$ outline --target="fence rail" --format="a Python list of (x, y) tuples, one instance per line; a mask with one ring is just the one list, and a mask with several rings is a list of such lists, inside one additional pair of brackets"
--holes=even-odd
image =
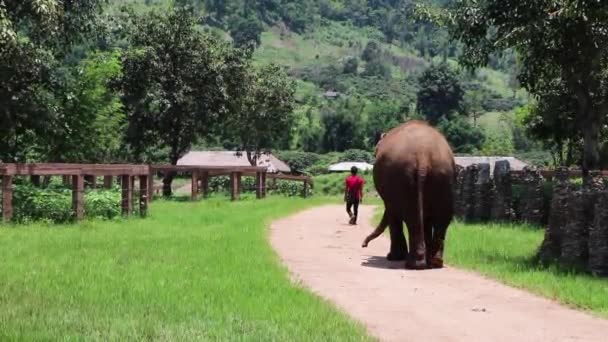
[(197, 200), (201, 193), (203, 197), (207, 197), (209, 193), (209, 180), (211, 177), (226, 176), (230, 176), (230, 194), (232, 200), (239, 200), (242, 190), (242, 176), (248, 176), (255, 177), (256, 197), (259, 199), (266, 197), (268, 178), (272, 179), (274, 185), (277, 179), (282, 180), (299, 181), (303, 182), (303, 189), (302, 196), (306, 197), (308, 193), (308, 189), (313, 183), (311, 178), (307, 176), (300, 176), (276, 174), (270, 174), (265, 167), (243, 166), (235, 167), (213, 166), (196, 166), (150, 165), (150, 172), (149, 193), (158, 193), (164, 186), (154, 186), (152, 179), (154, 174), (161, 173), (175, 173), (190, 174), (192, 178), (191, 196), (192, 200)]
[(276, 174), (268, 174), (265, 167), (244, 166), (240, 167), (218, 166), (146, 165), (124, 164), (80, 164), (58, 163), (30, 163), (26, 164), (0, 164), (0, 178), (2, 182), (2, 220), (7, 223), (13, 219), (13, 183), (14, 177), (29, 176), (34, 184), (40, 185), (40, 177), (62, 176), (64, 184), (72, 186), (72, 205), (75, 219), (79, 220), (84, 217), (84, 186), (96, 187), (97, 177), (104, 177), (103, 186), (111, 189), (115, 176), (119, 179), (122, 187), (121, 196), (121, 204), (123, 215), (128, 216), (133, 212), (133, 206), (135, 183), (135, 179), (139, 178), (139, 207), (141, 216), (146, 216), (149, 202), (153, 199), (153, 194), (163, 188), (154, 185), (154, 175), (161, 173), (165, 174), (170, 172), (186, 174), (190, 174), (192, 178), (192, 199), (197, 200), (201, 192), (205, 198), (209, 192), (209, 181), (210, 177), (225, 176), (230, 176), (230, 191), (232, 200), (238, 200), (242, 191), (242, 176), (255, 176), (256, 197), (260, 199), (266, 197), (267, 185), (267, 178), (272, 179), (275, 186), (277, 180), (300, 181), (304, 184), (302, 194), (305, 198), (308, 193), (308, 189), (313, 183), (311, 177)]

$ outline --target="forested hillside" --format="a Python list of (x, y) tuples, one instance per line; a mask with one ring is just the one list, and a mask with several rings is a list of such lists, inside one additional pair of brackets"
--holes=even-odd
[[(517, 56), (508, 49), (492, 55), (487, 66), (465, 71), (459, 64), (461, 45), (451, 38), (449, 30), (418, 9), (419, 5), (439, 10), (453, 3), (448, 0), (411, 1), (407, 0), (343, 1), (321, 0), (125, 0), (93, 1), (87, 6), (68, 1), (43, 0), (51, 4), (63, 3), (64, 11), (48, 12), (67, 24), (56, 32), (43, 32), (47, 22), (28, 6), (8, 5), (8, 22), (19, 28), (15, 32), (26, 37), (14, 51), (3, 56), (13, 76), (3, 85), (7, 89), (25, 89), (20, 95), (4, 98), (5, 117), (15, 125), (0, 129), (9, 142), (0, 148), (1, 160), (87, 161), (150, 160), (173, 162), (187, 150), (193, 147), (238, 149), (257, 153), (265, 149), (326, 153), (357, 149), (371, 151), (382, 133), (409, 118), (424, 118), (441, 129), (459, 154), (518, 155), (535, 162), (545, 161), (552, 143), (531, 139), (527, 93), (517, 84)], [(30, 53), (22, 49), (28, 40), (35, 43)], [(31, 100), (16, 104), (15, 98)], [(37, 122), (49, 121), (43, 128)]]
[[(450, 38), (447, 30), (422, 19), (416, 14), (415, 1), (222, 1), (183, 0), (176, 2), (190, 6), (199, 19), (199, 24), (218, 36), (242, 46), (252, 43), (255, 48), (254, 60), (260, 64), (276, 63), (287, 68), (289, 74), (297, 80), (297, 123), (287, 148), (316, 152), (340, 151), (351, 148), (371, 150), (382, 132), (407, 118), (419, 115), (425, 106), (437, 116), (437, 123), (449, 137), (459, 153), (508, 154), (526, 152), (536, 148), (525, 137), (522, 124), (515, 120), (514, 110), (528, 102), (525, 93), (518, 88), (514, 53), (493, 57), (489, 68), (482, 68), (472, 73), (461, 70), (455, 61), (460, 49)], [(139, 11), (171, 5), (169, 1), (143, 1), (131, 0), (131, 4)], [(430, 5), (443, 6), (448, 1), (430, 1)], [(445, 70), (438, 67), (445, 62), (452, 67)], [(121, 2), (116, 1), (111, 10), (116, 12)], [(437, 110), (436, 105), (447, 108)]]

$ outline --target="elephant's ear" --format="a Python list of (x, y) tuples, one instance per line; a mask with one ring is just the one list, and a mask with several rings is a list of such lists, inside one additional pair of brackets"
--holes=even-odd
[(380, 139), (381, 140), (385, 137), (387, 133), (382, 133)]

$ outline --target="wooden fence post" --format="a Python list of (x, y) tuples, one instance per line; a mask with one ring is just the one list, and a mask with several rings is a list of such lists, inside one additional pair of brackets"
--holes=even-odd
[(133, 184), (130, 175), (124, 175), (121, 177), (122, 191), (122, 212), (124, 216), (130, 216), (133, 210), (133, 204), (132, 200), (133, 190), (132, 186)]
[(262, 198), (265, 198), (267, 193), (267, 172), (263, 172), (262, 175)]
[(261, 199), (263, 195), (262, 190), (263, 185), (262, 172), (257, 172), (256, 175), (256, 179), (255, 183), (256, 187), (256, 197), (257, 199)]
[(199, 191), (198, 186), (198, 182), (199, 176), (197, 171), (192, 171), (191, 178), (191, 200), (194, 201), (198, 200), (198, 193)]
[(4, 175), (2, 178), (2, 218), (5, 223), (10, 222), (12, 219), (13, 214), (12, 199), (12, 176), (8, 175)]
[(146, 175), (140, 175), (139, 178), (140, 193), (139, 196), (140, 215), (141, 217), (145, 217), (147, 216), (149, 196), (148, 189), (148, 176)]
[(209, 172), (204, 172), (202, 173), (201, 182), (201, 186), (204, 199), (205, 197), (206, 199), (209, 195)]
[(307, 198), (308, 194), (308, 180), (304, 180), (304, 184), (303, 189), (302, 197)]
[(154, 172), (152, 168), (153, 167), (150, 167), (148, 177), (147, 176), (148, 180), (148, 202), (152, 202), (154, 197)]
[(231, 172), (230, 176), (231, 190), (231, 200), (234, 201), (238, 200), (240, 198), (241, 182), (241, 173), (237, 172)]
[(113, 176), (104, 176), (104, 188), (107, 189), (111, 189), (113, 184)]
[(74, 214), (76, 220), (82, 220), (84, 217), (84, 176), (80, 175), (72, 175), (72, 206)]

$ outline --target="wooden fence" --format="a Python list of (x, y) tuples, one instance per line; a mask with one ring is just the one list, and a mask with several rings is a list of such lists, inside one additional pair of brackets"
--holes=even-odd
[(302, 176), (275, 174), (267, 173), (265, 167), (255, 167), (251, 166), (241, 167), (216, 167), (194, 166), (154, 165), (150, 166), (150, 172), (149, 193), (157, 193), (162, 190), (162, 186), (154, 186), (153, 181), (154, 175), (160, 173), (165, 174), (171, 172), (185, 174), (190, 174), (192, 178), (191, 195), (192, 200), (197, 200), (201, 193), (203, 197), (207, 197), (209, 193), (209, 181), (211, 177), (226, 176), (230, 176), (230, 192), (232, 200), (239, 200), (242, 190), (242, 176), (248, 176), (255, 177), (256, 191), (256, 196), (258, 199), (265, 198), (268, 188), (267, 183), (268, 179), (272, 180), (273, 187), (276, 186), (276, 180), (285, 180), (303, 182), (303, 189), (302, 196), (306, 197), (308, 193), (308, 189), (313, 183), (311, 178), (307, 176)]
[(6, 222), (11, 221), (13, 214), (13, 177), (18, 176), (29, 176), (34, 184), (40, 183), (40, 176), (62, 176), (65, 184), (72, 184), (72, 203), (75, 219), (79, 220), (84, 217), (84, 192), (85, 184), (96, 187), (96, 176), (104, 177), (104, 188), (112, 187), (114, 177), (119, 177), (122, 189), (122, 198), (121, 203), (123, 215), (128, 216), (133, 212), (133, 193), (135, 186), (135, 177), (139, 178), (139, 207), (141, 216), (146, 216), (149, 202), (153, 199), (154, 192), (161, 189), (154, 186), (154, 174), (171, 172), (192, 175), (192, 200), (198, 199), (200, 194), (207, 198), (209, 191), (209, 178), (219, 176), (230, 176), (231, 200), (239, 200), (242, 189), (241, 180), (243, 176), (252, 176), (256, 178), (256, 197), (260, 199), (266, 197), (267, 185), (267, 180), (271, 179), (276, 186), (276, 180), (303, 181), (303, 197), (307, 196), (309, 186), (312, 186), (312, 178), (305, 176), (300, 176), (273, 174), (267, 173), (265, 167), (215, 167), (193, 166), (155, 165), (105, 164), (75, 164), (53, 163), (39, 163), (35, 164), (0, 164), (0, 175), (2, 182), (2, 219)]
[(72, 190), (72, 205), (75, 219), (80, 220), (84, 217), (84, 197), (85, 177), (94, 179), (98, 176), (104, 176), (104, 185), (107, 187), (111, 186), (113, 177), (120, 177), (122, 189), (122, 211), (125, 216), (129, 216), (133, 210), (133, 190), (135, 177), (139, 177), (140, 186), (139, 203), (141, 216), (146, 216), (149, 201), (148, 190), (149, 165), (101, 164), (77, 164), (39, 163), (37, 164), (0, 164), (0, 175), (2, 179), (2, 219), (6, 222), (11, 221), (13, 214), (12, 195), (13, 177), (18, 176), (31, 176), (35, 183), (42, 176), (61, 176), (65, 179), (71, 180)]

